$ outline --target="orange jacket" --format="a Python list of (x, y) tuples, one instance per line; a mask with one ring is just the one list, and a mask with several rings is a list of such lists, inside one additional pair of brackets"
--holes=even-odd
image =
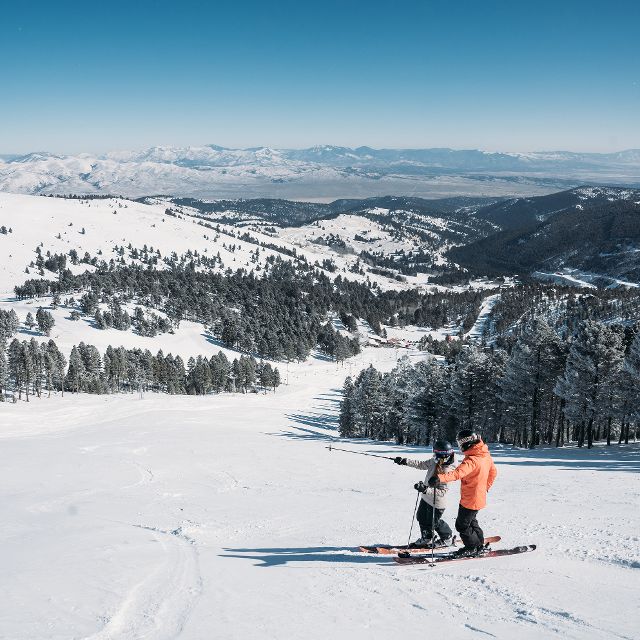
[(444, 474), (438, 474), (438, 479), (445, 483), (461, 480), (461, 495), (460, 504), (469, 510), (480, 510), (486, 506), (486, 494), (491, 487), (497, 475), (497, 471), (487, 446), (484, 442), (480, 441), (467, 450), (463, 462), (454, 470)]

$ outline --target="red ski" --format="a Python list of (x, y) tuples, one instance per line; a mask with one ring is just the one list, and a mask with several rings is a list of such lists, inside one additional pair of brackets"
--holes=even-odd
[(477, 556), (470, 556), (456, 557), (454, 554), (437, 556), (433, 558), (425, 555), (414, 556), (394, 557), (394, 561), (399, 564), (406, 565), (424, 564), (434, 566), (432, 565), (448, 562), (456, 562), (468, 560), (477, 560), (487, 558), (495, 558), (523, 553), (533, 551), (537, 548), (537, 545), (524, 545), (508, 549), (491, 550)]

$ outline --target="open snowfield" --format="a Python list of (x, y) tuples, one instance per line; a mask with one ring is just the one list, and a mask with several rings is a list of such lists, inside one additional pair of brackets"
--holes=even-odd
[[(502, 534), (501, 547), (537, 542), (535, 553), (501, 559), (473, 560), (434, 568), (397, 566), (389, 559), (358, 554), (354, 548), (363, 543), (406, 541), (415, 497), (412, 486), (422, 474), (387, 461), (326, 450), (335, 437), (339, 390), (345, 375), (371, 362), (385, 370), (396, 364), (393, 349), (371, 350), (343, 367), (317, 359), (292, 368), (289, 385), (267, 395), (188, 397), (154, 395), (57, 397), (0, 406), (0, 565), (0, 639), (231, 639), (445, 637), (450, 640), (485, 638), (638, 639), (640, 572), (640, 538), (638, 526), (640, 450), (637, 446), (526, 452), (493, 448), (500, 473), (480, 520), (487, 534)], [(337, 446), (386, 455), (429, 456), (427, 450), (361, 442), (343, 442)], [(458, 488), (454, 488), (446, 518), (453, 523)]]

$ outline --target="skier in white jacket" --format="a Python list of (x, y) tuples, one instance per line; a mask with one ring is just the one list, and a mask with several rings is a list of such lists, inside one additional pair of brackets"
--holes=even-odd
[(421, 533), (420, 537), (409, 546), (415, 547), (448, 546), (453, 540), (451, 528), (442, 518), (446, 505), (447, 484), (439, 483), (434, 487), (429, 487), (428, 482), (431, 477), (440, 473), (446, 473), (454, 469), (455, 456), (453, 447), (448, 441), (438, 440), (433, 444), (433, 457), (427, 460), (417, 460), (400, 457), (393, 458), (396, 464), (403, 465), (426, 471), (425, 481), (415, 484), (414, 488), (423, 493), (416, 516), (419, 524)]

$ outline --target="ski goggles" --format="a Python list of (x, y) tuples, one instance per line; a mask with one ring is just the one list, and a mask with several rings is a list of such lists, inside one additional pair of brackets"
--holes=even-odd
[(469, 442), (478, 441), (481, 437), (476, 434), (472, 434), (472, 435), (461, 438), (457, 440), (458, 445), (461, 446)]
[(434, 457), (439, 458), (447, 458), (454, 454), (454, 450), (453, 449), (450, 449), (446, 450), (433, 450)]

